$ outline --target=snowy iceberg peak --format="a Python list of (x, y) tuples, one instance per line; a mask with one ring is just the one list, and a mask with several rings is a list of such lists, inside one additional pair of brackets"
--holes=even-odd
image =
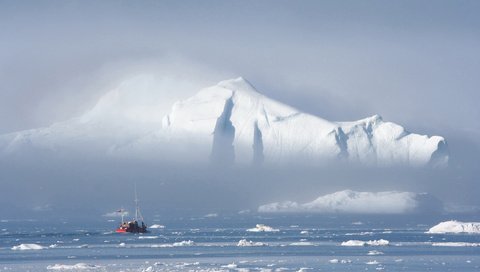
[(209, 156), (218, 160), (243, 164), (274, 163), (289, 161), (306, 161), (315, 163), (341, 159), (345, 161), (379, 166), (400, 165), (422, 166), (430, 164), (439, 165), (446, 165), (448, 161), (448, 153), (445, 148), (445, 140), (438, 136), (429, 137), (408, 132), (401, 126), (390, 122), (386, 122), (378, 115), (351, 122), (334, 122), (306, 113), (260, 94), (249, 82), (241, 78), (222, 81), (216, 85), (202, 90), (188, 99), (175, 103), (171, 112), (164, 119), (162, 127), (175, 134), (189, 134), (211, 146)]
[(259, 94), (259, 92), (254, 88), (252, 84), (242, 77), (220, 81), (217, 85), (217, 86), (222, 87), (229, 90), (243, 92), (247, 92), (251, 94)]

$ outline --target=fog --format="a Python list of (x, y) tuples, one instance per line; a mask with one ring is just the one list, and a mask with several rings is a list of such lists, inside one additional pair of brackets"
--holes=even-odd
[(147, 79), (148, 84), (132, 93), (132, 99), (142, 100), (142, 91), (158, 90), (150, 105), (155, 111), (154, 123), (169, 112), (173, 103), (221, 80), (239, 76), (245, 77), (263, 94), (309, 113), (331, 120), (354, 120), (377, 114), (414, 132), (445, 137), (450, 149), (450, 164), (446, 169), (368, 168), (346, 165), (316, 167), (304, 166), (299, 162), (294, 167), (244, 167), (220, 168), (205, 161), (199, 163), (181, 162), (165, 157), (159, 160), (105, 160), (93, 153), (88, 156), (28, 154), (2, 159), (0, 167), (0, 202), (2, 216), (29, 216), (33, 214), (74, 213), (99, 216), (131, 202), (133, 186), (136, 182), (147, 213), (162, 210), (166, 213), (173, 209), (208, 211), (255, 209), (259, 205), (274, 201), (292, 200), (306, 202), (323, 194), (345, 189), (369, 191), (391, 190), (427, 192), (448, 203), (478, 206), (480, 202), (475, 193), (480, 191), (478, 163), (480, 147), (479, 101), (480, 39), (480, 4), (475, 1), (341, 1), (261, 1), (121, 1), (0, 1), (0, 134), (47, 126), (80, 116), (91, 109), (104, 94), (133, 78)]

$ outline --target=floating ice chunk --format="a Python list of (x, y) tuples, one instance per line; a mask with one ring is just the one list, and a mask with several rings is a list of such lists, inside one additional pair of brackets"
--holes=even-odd
[(341, 246), (385, 246), (389, 245), (389, 241), (388, 240), (380, 239), (378, 240), (372, 240), (366, 241), (356, 240), (352, 240), (346, 241), (341, 243)]
[(290, 243), (290, 246), (314, 246), (314, 244), (310, 242), (302, 241), (300, 242), (296, 242)]
[(380, 251), (374, 250), (372, 250), (368, 252), (367, 255), (372, 255), (370, 256), (379, 255), (383, 255), (384, 253)]
[(480, 246), (480, 243), (461, 242), (438, 242), (436, 243), (432, 243), (432, 246), (451, 247), (476, 247)]
[(148, 267), (144, 269), (142, 269), (142, 272), (153, 272), (154, 270), (155, 269), (151, 266)]
[(56, 244), (52, 244), (48, 246), (50, 247), (48, 248), (55, 248), (59, 246)]
[(100, 266), (90, 264), (82, 263), (76, 263), (78, 264), (71, 265), (63, 264), (59, 264), (51, 265), (47, 266), (47, 269), (50, 270), (87, 270), (98, 269), (102, 267)]
[(211, 213), (207, 214), (203, 217), (208, 218), (213, 218), (218, 217), (218, 214), (216, 213)]
[(385, 246), (389, 245), (389, 241), (384, 239), (381, 239), (377, 240), (372, 240), (365, 242), (368, 244), (366, 245), (375, 246)]
[(373, 235), (373, 232), (359, 232), (357, 233), (347, 233), (344, 235), (349, 236), (355, 236), (359, 235), (357, 236)]
[(365, 262), (367, 263), (365, 264), (372, 265), (376, 265), (380, 264), (378, 261), (374, 260), (372, 261)]
[(126, 245), (126, 244), (122, 242), (123, 243), (121, 243), (117, 246), (121, 247), (125, 247)]
[(341, 259), (343, 260), (336, 259), (333, 259), (329, 260), (329, 263), (336, 264), (340, 263), (343, 264), (351, 263), (352, 261), (349, 259)]
[(268, 246), (268, 244), (260, 242), (256, 242), (245, 240), (247, 239), (241, 239), (237, 244), (237, 246), (242, 247), (259, 246)]
[(149, 227), (151, 229), (163, 229), (166, 227), (163, 225), (155, 224)]
[(343, 242), (342, 241), (341, 246), (365, 246), (366, 244), (366, 242), (365, 241), (355, 240), (350, 240), (348, 241)]
[(278, 232), (279, 230), (280, 229), (275, 229), (269, 226), (262, 224), (257, 224), (255, 228), (251, 228), (246, 230), (249, 232)]
[(237, 267), (237, 263), (236, 265), (233, 261), (233, 263), (221, 266), (223, 267), (221, 268), (236, 269)]
[(196, 244), (193, 241), (190, 240), (186, 241), (176, 242), (172, 244), (174, 247), (187, 246), (193, 246)]
[(15, 250), (39, 250), (44, 249), (44, 247), (40, 245), (36, 244), (19, 244), (21, 245), (14, 246), (10, 249)]
[(138, 239), (155, 239), (159, 238), (159, 236), (139, 236)]
[(177, 242), (170, 244), (163, 244), (151, 245), (152, 248), (167, 248), (176, 247), (189, 246), (193, 246), (196, 244), (193, 241), (189, 240), (185, 241)]
[(480, 234), (480, 222), (463, 222), (453, 220), (449, 221), (442, 222), (429, 229), (426, 233), (463, 233)]
[(303, 231), (301, 231), (300, 234), (307, 235), (309, 234), (309, 232), (305, 230)]

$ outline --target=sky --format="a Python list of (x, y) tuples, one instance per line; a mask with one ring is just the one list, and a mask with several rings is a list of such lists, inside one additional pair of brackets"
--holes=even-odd
[(78, 116), (92, 108), (101, 96), (127, 79), (140, 74), (152, 74), (160, 80), (187, 82), (176, 88), (172, 84), (161, 87), (166, 98), (165, 113), (172, 101), (190, 96), (200, 89), (224, 79), (243, 76), (266, 95), (307, 112), (332, 120), (354, 120), (377, 114), (414, 132), (445, 136), (451, 150), (453, 165), (464, 173), (465, 190), (477, 183), (476, 163), (480, 146), (479, 76), (480, 66), (480, 2), (475, 1), (13, 1), (0, 0), (0, 134), (44, 126)]

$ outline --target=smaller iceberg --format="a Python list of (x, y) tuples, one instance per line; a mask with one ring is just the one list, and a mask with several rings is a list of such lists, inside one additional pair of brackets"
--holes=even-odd
[(372, 240), (366, 241), (356, 240), (352, 240), (346, 241), (341, 243), (341, 246), (387, 246), (389, 245), (389, 241), (388, 240), (380, 239), (378, 240)]
[(100, 266), (83, 263), (78, 263), (73, 265), (59, 264), (51, 265), (47, 266), (47, 270), (58, 270), (62, 271), (67, 270), (72, 270), (76, 271), (81, 270), (89, 270), (101, 268)]
[(241, 239), (237, 244), (238, 247), (246, 247), (263, 246), (268, 246), (268, 244), (260, 242), (255, 242), (244, 239)]
[(476, 247), (480, 246), (480, 243), (461, 242), (460, 242), (439, 242), (435, 243), (432, 243), (432, 246), (443, 247)]
[(279, 230), (263, 224), (256, 224), (256, 226), (257, 227), (248, 229), (245, 231), (252, 232), (278, 232)]
[(15, 250), (39, 250), (44, 249), (44, 247), (40, 245), (36, 244), (19, 244), (21, 245), (14, 246), (10, 249)]
[(436, 234), (451, 233), (461, 233), (480, 234), (480, 222), (463, 222), (453, 220), (449, 221), (442, 222), (429, 229), (426, 233)]

